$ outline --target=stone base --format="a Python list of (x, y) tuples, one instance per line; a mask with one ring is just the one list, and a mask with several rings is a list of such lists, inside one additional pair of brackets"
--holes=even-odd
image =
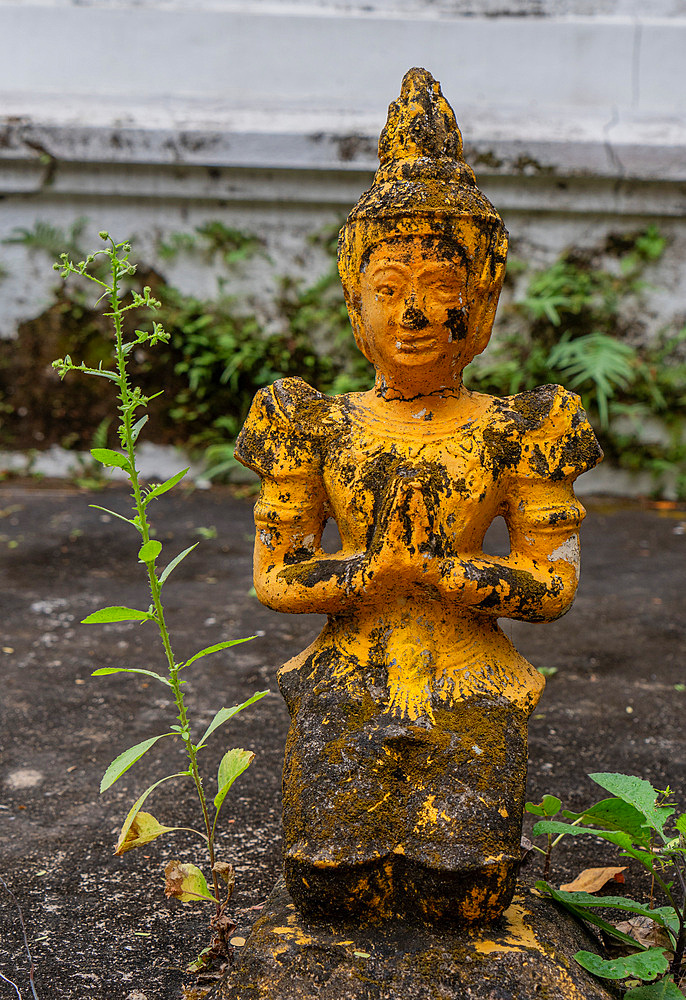
[(578, 949), (598, 950), (594, 942), (570, 915), (531, 893), (528, 885), (520, 881), (512, 905), (498, 921), (486, 928), (458, 929), (453, 927), (390, 923), (376, 926), (306, 919), (296, 909), (283, 882), (278, 882), (244, 947), (237, 954), (236, 963), (222, 995), (233, 1000), (412, 1000), (602, 1000), (618, 997), (621, 993), (591, 977), (571, 958)]

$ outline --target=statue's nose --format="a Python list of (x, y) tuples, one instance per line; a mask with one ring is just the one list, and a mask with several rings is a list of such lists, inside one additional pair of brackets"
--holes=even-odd
[(417, 309), (413, 304), (407, 304), (402, 316), (401, 323), (404, 327), (413, 330), (422, 330), (428, 325), (429, 321), (421, 310)]

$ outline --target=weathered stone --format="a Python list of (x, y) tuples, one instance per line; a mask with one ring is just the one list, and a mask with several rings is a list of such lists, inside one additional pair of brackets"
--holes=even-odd
[(596, 944), (566, 912), (532, 894), (526, 885), (521, 883), (511, 905), (499, 920), (487, 928), (459, 929), (447, 922), (438, 926), (394, 922), (376, 926), (355, 922), (306, 919), (299, 913), (282, 882), (275, 888), (237, 961), (223, 994), (233, 1000), (404, 1000), (609, 1000), (620, 995), (610, 984), (607, 988), (587, 973), (572, 959), (578, 949), (594, 949)]
[[(573, 480), (602, 456), (578, 397), (554, 385), (502, 399), (469, 392), (461, 381), (464, 368), (488, 344), (505, 268), (508, 232), (462, 157), (462, 137), (439, 85), (425, 69), (407, 73), (379, 141), (380, 166), (372, 186), (353, 209), (339, 237), (339, 267), (356, 343), (376, 368), (376, 384), (370, 391), (327, 398), (298, 379), (285, 379), (259, 392), (237, 443), (235, 457), (261, 475), (262, 489), (256, 508), (255, 585), (260, 600), (279, 611), (327, 613), (328, 624), (310, 647), (281, 667), (278, 681), (292, 717), (283, 769), (285, 878), (293, 900), (303, 913), (387, 920), (453, 921), (464, 925), (495, 920), (510, 903), (516, 880), (527, 761), (526, 724), (544, 685), (542, 676), (518, 654), (497, 624), (498, 616), (545, 622), (563, 615), (573, 600), (578, 579), (578, 526), (585, 513), (574, 497)], [(485, 554), (481, 548), (488, 525), (501, 514), (510, 529), (511, 553), (502, 559)], [(329, 517), (339, 526), (341, 549), (328, 555), (320, 542)]]

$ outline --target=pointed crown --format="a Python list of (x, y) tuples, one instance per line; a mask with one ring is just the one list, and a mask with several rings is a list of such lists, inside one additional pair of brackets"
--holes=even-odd
[(349, 287), (355, 285), (366, 256), (374, 245), (394, 237), (417, 235), (438, 235), (465, 243), (467, 250), (480, 257), (489, 252), (502, 256), (507, 249), (507, 232), (497, 211), (477, 187), (474, 174), (463, 158), (462, 136), (452, 109), (442, 94), (440, 85), (426, 69), (413, 68), (404, 76), (399, 98), (390, 104), (386, 124), (381, 134), (378, 147), (380, 164), (371, 188), (363, 194), (351, 212), (339, 236), (339, 269), (347, 297)]

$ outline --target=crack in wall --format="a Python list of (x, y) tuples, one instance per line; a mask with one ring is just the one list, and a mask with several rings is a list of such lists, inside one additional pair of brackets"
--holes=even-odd
[(611, 115), (609, 120), (603, 127), (604, 146), (609, 160), (617, 175), (617, 183), (615, 187), (615, 192), (627, 174), (626, 170), (610, 138), (610, 131), (620, 122), (620, 115), (617, 107), (613, 106)]

